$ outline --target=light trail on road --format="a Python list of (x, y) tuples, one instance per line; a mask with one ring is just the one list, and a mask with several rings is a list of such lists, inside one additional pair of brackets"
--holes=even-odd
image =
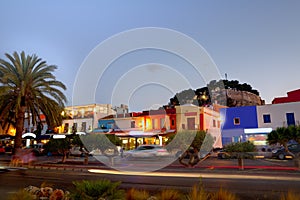
[(267, 180), (288, 181), (300, 181), (300, 177), (281, 176), (261, 175), (254, 175), (240, 174), (242, 175), (234, 174), (220, 174), (200, 173), (202, 174), (196, 173), (189, 173), (175, 172), (177, 173), (169, 172), (138, 172), (126, 171), (128, 172), (111, 170), (99, 169), (89, 169), (88, 171), (92, 173), (108, 174), (119, 175), (139, 176), (143, 176), (170, 177), (180, 177), (193, 178), (197, 178), (201, 177), (201, 178), (222, 179), (242, 179), (263, 180)]

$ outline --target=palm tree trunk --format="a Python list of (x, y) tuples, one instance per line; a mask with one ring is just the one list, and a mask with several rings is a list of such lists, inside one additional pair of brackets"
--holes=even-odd
[(88, 165), (89, 155), (88, 153), (85, 153), (84, 163), (82, 164), (87, 165)]
[(244, 159), (241, 157), (239, 157), (238, 160), (238, 166), (240, 170), (244, 170)]
[(293, 157), (294, 161), (294, 164), (296, 168), (300, 169), (300, 153), (296, 153), (294, 159)]
[(65, 163), (67, 159), (67, 154), (68, 152), (64, 150), (63, 151), (62, 161), (60, 162)]
[(14, 149), (18, 149), (22, 147), (22, 135), (24, 127), (24, 118), (25, 110), (25, 106), (22, 106), (19, 110), (17, 115), (16, 122), (16, 132), (14, 144)]

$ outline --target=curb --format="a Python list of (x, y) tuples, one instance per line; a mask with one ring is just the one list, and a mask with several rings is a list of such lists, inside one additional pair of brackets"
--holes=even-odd
[[(208, 170), (212, 172), (216, 172), (226, 170), (228, 173), (228, 170), (232, 170), (241, 172), (245, 170), (246, 173), (249, 170), (253, 171), (256, 170), (255, 172), (268, 172), (273, 173), (277, 171), (284, 172), (300, 172), (300, 169), (295, 167), (289, 167), (267, 166), (244, 166), (244, 170), (242, 169), (238, 166), (201, 166), (187, 167), (180, 165), (171, 165), (162, 169), (161, 171), (166, 171), (171, 170), (175, 172), (179, 172), (184, 173), (194, 172), (194, 170), (199, 169)], [(98, 166), (100, 165), (91, 165), (93, 164), (85, 165), (81, 165), (73, 164), (75, 165), (65, 164), (36, 164), (34, 165), (25, 165), (21, 166), (30, 169), (50, 170), (65, 171), (69, 171), (88, 172), (90, 168), (91, 169), (108, 169), (115, 170), (105, 165)]]

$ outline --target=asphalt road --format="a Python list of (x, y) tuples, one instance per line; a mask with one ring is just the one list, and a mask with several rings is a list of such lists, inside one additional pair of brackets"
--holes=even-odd
[[(183, 168), (178, 162), (174, 162), (168, 167), (152, 172), (145, 172), (141, 174), (134, 171), (120, 171), (112, 170), (100, 163), (92, 157), (90, 159), (90, 164), (83, 166), (83, 158), (73, 158), (69, 159), (66, 165), (56, 164), (61, 158), (49, 157), (39, 157), (37, 168), (32, 166), (26, 170), (24, 175), (21, 170), (17, 170), (0, 173), (0, 188), (1, 194), (11, 194), (22, 188), (26, 187), (30, 185), (39, 186), (45, 182), (65, 190), (71, 190), (73, 186), (72, 181), (79, 180), (92, 180), (104, 178), (113, 181), (122, 181), (121, 187), (126, 189), (131, 188), (138, 188), (156, 191), (165, 188), (172, 188), (188, 192), (192, 186), (201, 182), (206, 190), (211, 191), (215, 191), (221, 188), (227, 189), (232, 192), (237, 194), (241, 199), (270, 199), (274, 200), (279, 199), (280, 195), (289, 191), (299, 192), (300, 184), (300, 171), (290, 170), (273, 170), (261, 168), (255, 168), (255, 166), (260, 167), (265, 166), (282, 167), (282, 169), (293, 167), (293, 161), (289, 160), (281, 161), (271, 159), (245, 160), (245, 165), (249, 167), (242, 171), (237, 169), (237, 160), (233, 159), (226, 160), (211, 158), (204, 161), (195, 168)], [(118, 159), (115, 164), (126, 168), (135, 167), (139, 169), (148, 165), (155, 165), (158, 160), (130, 160)], [(0, 198), (5, 200), (3, 195)]]
[(299, 173), (295, 172), (285, 173), (279, 174), (275, 172), (255, 172), (251, 171), (243, 172), (222, 171), (214, 172), (207, 169), (192, 169), (187, 172), (176, 172), (168, 171), (154, 172), (139, 174), (128, 172), (124, 173), (119, 171), (105, 170), (99, 171), (95, 170), (91, 172), (87, 171), (59, 170), (47, 169), (28, 169), (23, 172), (19, 170), (1, 173), (0, 180), (0, 191), (2, 195), (0, 199), (6, 200), (3, 197), (13, 193), (20, 189), (30, 185), (39, 186), (45, 182), (52, 185), (56, 188), (60, 188), (66, 190), (72, 190), (73, 185), (72, 182), (78, 180), (95, 180), (104, 178), (113, 181), (122, 181), (121, 187), (126, 189), (135, 188), (145, 189), (151, 191), (157, 191), (166, 188), (178, 189), (184, 192), (188, 192), (192, 186), (197, 184), (201, 181), (204, 187), (208, 191), (215, 191), (222, 187), (236, 194), (242, 199), (270, 199), (274, 200), (279, 198), (281, 194), (290, 191), (300, 192), (298, 188), (300, 188), (300, 178)]

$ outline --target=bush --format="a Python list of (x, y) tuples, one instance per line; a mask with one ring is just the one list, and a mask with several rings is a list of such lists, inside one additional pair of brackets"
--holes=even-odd
[(200, 186), (196, 185), (195, 184), (192, 188), (191, 192), (187, 195), (187, 199), (190, 200), (207, 200), (209, 199), (209, 195), (204, 189), (202, 185)]
[(248, 141), (247, 142), (243, 142), (233, 143), (226, 145), (224, 149), (227, 151), (225, 152), (229, 152), (233, 155), (234, 155), (239, 158), (243, 158), (254, 157), (252, 156), (248, 156), (252, 154), (250, 153), (255, 151), (255, 149), (256, 149), (254, 144)]
[(84, 181), (74, 181), (73, 183), (75, 187), (75, 189), (71, 196), (72, 196), (72, 199), (77, 200), (83, 200), (81, 199), (90, 200), (98, 200), (99, 198), (103, 198), (107, 200), (111, 200), (124, 199), (125, 194), (124, 190), (122, 190), (118, 188), (121, 182), (114, 182), (114, 183), (109, 180), (103, 179), (99, 180), (93, 181), (82, 180)]
[(133, 188), (129, 190), (128, 190), (126, 194), (127, 194), (126, 196), (126, 200), (148, 200), (150, 196), (149, 192), (145, 190), (138, 190)]
[(183, 196), (179, 191), (171, 189), (165, 189), (161, 191), (157, 196), (158, 200), (182, 200)]
[(31, 196), (31, 193), (26, 191), (22, 189), (16, 192), (17, 193), (12, 194), (7, 198), (10, 200), (35, 200), (35, 198), (32, 194)]
[(210, 200), (238, 200), (238, 197), (234, 194), (228, 191), (223, 189), (224, 188), (220, 188), (219, 191), (218, 191), (214, 193), (212, 193)]
[(288, 191), (288, 192), (285, 196), (284, 194), (282, 195), (281, 196), (280, 200), (300, 200), (300, 198), (299, 194), (297, 194), (294, 192)]

